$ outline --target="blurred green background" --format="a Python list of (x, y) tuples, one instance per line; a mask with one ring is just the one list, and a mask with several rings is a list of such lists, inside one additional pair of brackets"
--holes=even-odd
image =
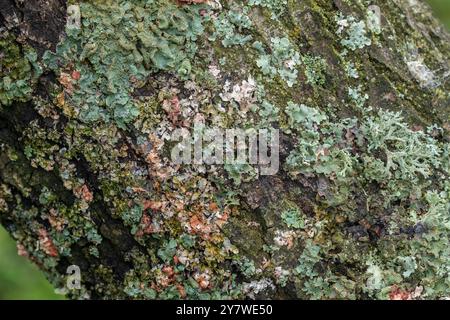
[[(9, 236), (4, 229), (0, 225), (0, 299), (62, 299), (63, 297), (54, 293), (54, 290), (45, 278), (34, 265), (25, 258), (18, 256), (15, 242)], [(436, 14), (446, 25), (450, 30), (450, 0), (427, 0), (433, 7)]]
[(442, 20), (446, 26), (450, 29), (450, 0), (427, 0), (433, 8), (434, 11), (436, 16)]
[(17, 255), (16, 243), (12, 240), (7, 232), (0, 225), (0, 299), (62, 299), (63, 296), (55, 294), (54, 290), (44, 276), (35, 265), (25, 258)]

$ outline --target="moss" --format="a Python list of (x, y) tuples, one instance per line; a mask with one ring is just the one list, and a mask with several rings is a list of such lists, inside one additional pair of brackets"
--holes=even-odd
[(20, 46), (15, 41), (14, 37), (5, 33), (0, 38), (0, 54), (2, 57), (0, 64), (0, 104), (8, 106), (14, 101), (28, 101), (31, 97), (33, 84), (36, 78), (40, 75), (41, 71), (40, 67), (37, 63), (37, 56), (33, 49), (29, 48), (25, 48), (23, 53)]

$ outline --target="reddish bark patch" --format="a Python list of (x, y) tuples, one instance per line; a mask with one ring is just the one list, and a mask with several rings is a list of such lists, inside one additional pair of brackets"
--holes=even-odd
[(29, 254), (25, 247), (22, 244), (18, 243), (17, 244), (17, 252), (19, 256), (25, 257), (29, 257)]
[(392, 300), (411, 300), (411, 293), (407, 291), (401, 289), (394, 285), (391, 289), (391, 290), (389, 294), (389, 299)]
[(75, 196), (86, 201), (87, 202), (91, 202), (93, 199), (93, 195), (92, 193), (87, 186), (88, 185), (83, 185), (83, 186), (75, 188), (74, 191)]
[(164, 100), (163, 104), (163, 108), (166, 112), (168, 116), (168, 117), (174, 126), (175, 126), (179, 123), (180, 119), (179, 118), (181, 115), (181, 109), (180, 102), (177, 96), (175, 96), (170, 99)]
[(81, 78), (81, 75), (79, 71), (74, 70), (71, 75), (72, 79), (73, 79), (77, 81)]
[(52, 240), (49, 236), (47, 231), (43, 228), (38, 229), (39, 241), (40, 246), (44, 252), (48, 255), (53, 257), (57, 257), (58, 255), (58, 251)]

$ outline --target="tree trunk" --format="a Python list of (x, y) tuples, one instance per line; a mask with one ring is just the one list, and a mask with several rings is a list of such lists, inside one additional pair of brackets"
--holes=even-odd
[[(183, 0), (66, 2), (62, 0), (3, 0), (0, 5), (0, 221), (17, 242), (18, 252), (36, 263), (54, 285), (71, 298), (126, 299), (272, 298), (277, 299), (440, 299), (450, 295), (450, 179), (449, 36), (421, 0), (372, 1), (369, 8), (363, 1), (325, 0), (259, 0), (243, 1)], [(170, 156), (175, 144), (168, 136), (182, 127), (190, 133), (196, 120), (211, 128), (279, 129), (279, 171), (272, 175), (262, 175), (258, 164), (211, 165), (190, 163), (176, 165)], [(82, 285), (76, 282), (79, 267)]]

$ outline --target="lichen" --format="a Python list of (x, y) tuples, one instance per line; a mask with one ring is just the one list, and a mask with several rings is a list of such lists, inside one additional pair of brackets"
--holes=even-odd
[(317, 56), (306, 55), (301, 57), (302, 62), (305, 66), (305, 72), (307, 79), (307, 83), (312, 85), (316, 85), (323, 86), (325, 83), (326, 79), (324, 74), (326, 70), (327, 65), (326, 61), (322, 58)]
[(261, 6), (259, 7), (267, 8), (271, 14), (271, 19), (276, 19), (280, 17), (285, 11), (286, 6), (287, 4), (287, 0), (249, 0), (248, 2), (249, 6)]
[(372, 44), (372, 40), (367, 36), (366, 21), (358, 21), (352, 16), (346, 17), (341, 14), (335, 17), (335, 19), (338, 26), (336, 33), (340, 36), (344, 30), (345, 31), (346, 37), (341, 40), (341, 44), (345, 47), (353, 51), (363, 48)]
[(241, 33), (245, 30), (249, 30), (252, 26), (252, 21), (247, 17), (248, 11), (245, 6), (241, 11), (234, 11), (222, 12), (215, 18), (213, 18), (213, 22), (215, 31), (209, 38), (212, 42), (217, 38), (221, 39), (221, 44), (226, 48), (234, 45), (238, 45), (242, 46), (252, 40), (252, 36), (247, 34), (247, 35)]
[(292, 45), (287, 37), (279, 38), (275, 37), (271, 39), (271, 54), (263, 54), (258, 58), (257, 63), (258, 66), (264, 75), (269, 76), (273, 78), (278, 75), (280, 77), (285, 81), (290, 88), (296, 83), (298, 72), (297, 67), (300, 63), (300, 55)]
[[(48, 66), (60, 75), (60, 82), (64, 86), (68, 102), (76, 106), (80, 119), (88, 123), (113, 120), (122, 128), (139, 115), (139, 110), (132, 98), (133, 91), (141, 86), (143, 80), (153, 72), (160, 70), (171, 70), (177, 72), (182, 78), (189, 77), (192, 67), (189, 60), (196, 51), (195, 41), (203, 33), (202, 18), (199, 11), (205, 7), (201, 5), (192, 5), (179, 7), (168, 1), (162, 0), (147, 5), (143, 0), (132, 5), (125, 1), (114, 3), (81, 3), (80, 8), (82, 17), (83, 29), (67, 28), (67, 38), (58, 47), (56, 53), (47, 52), (44, 60)], [(122, 26), (127, 26), (126, 31)], [(121, 90), (128, 87), (127, 91)]]

